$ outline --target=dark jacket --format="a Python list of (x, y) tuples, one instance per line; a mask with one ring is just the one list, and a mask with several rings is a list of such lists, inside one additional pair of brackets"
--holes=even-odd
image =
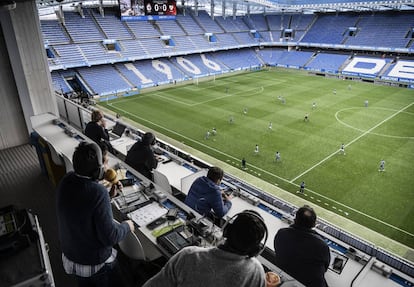
[(57, 212), (59, 236), (62, 251), (68, 259), (76, 263), (87, 265), (95, 265), (103, 263), (111, 254), (113, 245), (117, 243), (123, 239), (129, 231), (129, 227), (127, 223), (118, 224), (113, 221), (113, 216), (109, 197), (107, 189), (102, 185), (97, 182), (87, 178), (79, 176), (72, 171), (64, 176), (57, 189), (56, 208)]
[(211, 211), (214, 211), (214, 215), (221, 218), (228, 212), (232, 205), (231, 201), (223, 200), (219, 186), (207, 177), (203, 176), (195, 180), (190, 188), (188, 195), (186, 196), (185, 203), (190, 207), (202, 215), (207, 216), (211, 214)]
[(146, 145), (141, 142), (136, 142), (131, 148), (128, 152), (126, 157), (125, 162), (137, 171), (152, 181), (152, 170), (156, 168), (158, 164), (158, 162), (150, 146)]
[(101, 149), (105, 146), (108, 151), (113, 153), (114, 151), (112, 146), (110, 143), (110, 139), (109, 135), (108, 130), (98, 124), (98, 123), (90, 121), (86, 126), (85, 131), (85, 135), (98, 144), (101, 148)]
[(274, 239), (274, 249), (276, 254), (275, 261), (276, 265), (293, 277), (308, 287), (323, 287), (327, 286), (324, 275), (328, 268), (330, 261), (330, 254), (329, 247), (320, 235), (316, 231), (298, 226), (294, 224), (289, 227), (280, 229), (277, 233)]

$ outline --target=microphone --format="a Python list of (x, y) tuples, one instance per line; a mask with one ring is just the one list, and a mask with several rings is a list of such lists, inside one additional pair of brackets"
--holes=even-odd
[(117, 184), (119, 180), (118, 181), (117, 173), (114, 169), (110, 168), (105, 171), (104, 178), (106, 180), (112, 184)]
[(123, 197), (122, 189), (122, 185), (118, 178), (117, 173), (114, 169), (111, 168), (106, 170), (104, 175), (104, 179), (110, 183), (111, 183), (110, 196), (111, 198), (116, 196), (118, 194), (118, 190), (120, 192)]

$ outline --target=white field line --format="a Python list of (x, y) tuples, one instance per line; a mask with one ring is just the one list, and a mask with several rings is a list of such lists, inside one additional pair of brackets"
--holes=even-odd
[[(140, 96), (139, 98), (150, 97), (154, 97), (154, 96), (165, 99), (165, 100), (175, 102), (179, 104), (180, 104), (191, 107), (206, 103), (217, 100), (224, 99), (224, 98), (236, 96), (244, 93), (257, 91), (250, 95), (253, 95), (258, 94), (263, 92), (265, 88), (274, 86), (281, 83), (286, 81), (278, 81), (277, 83), (273, 82), (272, 84), (266, 85), (256, 88), (253, 89), (240, 91), (235, 93), (227, 94), (224, 96), (211, 99), (205, 101), (193, 103), (189, 103), (179, 100), (175, 99), (170, 96), (164, 96), (163, 93), (155, 93), (146, 95), (146, 94)], [(121, 103), (132, 101), (136, 101), (138, 99), (134, 98), (128, 98), (116, 102), (116, 104)], [(205, 89), (210, 89), (210, 87), (206, 87)], [(113, 103), (109, 105), (113, 106)]]
[(178, 101), (180, 100), (171, 99), (171, 97), (162, 95), (158, 93), (154, 94), (154, 96), (161, 98), (162, 98), (168, 101), (172, 101), (191, 107), (197, 106), (203, 104), (214, 101), (226, 98), (231, 97), (242, 94), (255, 91), (255, 92), (249, 95), (250, 96), (261, 93), (264, 91), (264, 87), (262, 85), (261, 87), (248, 90), (238, 92), (230, 94), (226, 94), (225, 96), (218, 97), (211, 99), (203, 101), (190, 104), (189, 103)]
[[(366, 135), (381, 125), (394, 117), (408, 108), (414, 104), (414, 102), (413, 102), (399, 110), (374, 126), (357, 137), (345, 145), (345, 147), (349, 146), (350, 145)], [(323, 163), (338, 153), (338, 149), (320, 161), (303, 172), (292, 179), (291, 178), (290, 182), (293, 182), (307, 173)]]
[[(231, 158), (238, 162), (241, 160), (236, 158), (221, 151), (206, 145), (201, 142), (194, 140), (174, 131), (157, 124), (146, 119), (142, 118), (127, 111), (116, 107), (112, 103), (110, 105), (126, 114), (128, 114), (132, 117), (145, 121), (153, 125), (177, 135), (189, 141), (193, 142), (223, 155), (229, 158)], [(414, 237), (414, 234), (408, 232), (378, 219), (366, 214), (346, 205), (315, 192), (309, 189), (305, 190), (328, 200), (355, 212), (389, 227), (411, 236)], [(262, 173), (266, 173), (281, 180), (296, 186), (298, 187), (299, 185), (292, 182), (287, 179), (280, 177), (253, 165), (249, 164), (248, 165), (256, 169), (261, 171)], [(413, 103), (406, 107), (406, 108), (413, 104)]]

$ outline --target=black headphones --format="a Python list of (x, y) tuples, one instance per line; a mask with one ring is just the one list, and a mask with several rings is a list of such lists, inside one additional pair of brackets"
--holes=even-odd
[(153, 133), (149, 132), (145, 133), (142, 137), (142, 143), (145, 145), (155, 145), (156, 141), (155, 135)]
[(246, 217), (255, 218), (259, 224), (258, 228), (259, 228), (264, 232), (264, 236), (256, 241), (254, 245), (243, 253), (243, 255), (247, 255), (249, 257), (255, 257), (259, 255), (263, 252), (266, 247), (265, 244), (268, 238), (268, 230), (266, 225), (263, 219), (260, 214), (253, 210), (246, 210), (233, 216), (228, 220), (226, 222), (223, 227), (223, 237), (228, 238), (231, 233), (234, 232), (234, 222), (239, 218)]
[[(93, 162), (88, 159), (80, 158), (74, 154), (74, 158), (73, 163), (75, 172), (79, 173), (82, 175), (88, 176), (95, 180), (99, 180), (103, 179), (105, 170), (104, 169), (103, 161), (102, 156), (102, 152), (98, 144), (94, 142), (88, 142), (84, 141), (79, 144), (79, 148), (88, 149), (93, 151), (93, 155), (90, 156), (97, 159)], [(87, 174), (81, 174), (86, 172)]]

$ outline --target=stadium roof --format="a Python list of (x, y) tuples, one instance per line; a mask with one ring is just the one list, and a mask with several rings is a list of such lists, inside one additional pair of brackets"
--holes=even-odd
[[(182, 0), (178, 0), (177, 3), (178, 8), (184, 4), (185, 7), (198, 7), (207, 10), (210, 14), (212, 6), (216, 15), (233, 15), (234, 11), (238, 16), (249, 13), (260, 13), (277, 12), (281, 13), (298, 12), (304, 13), (325, 12), (347, 12), (351, 11), (362, 12), (366, 11), (409, 10), (414, 10), (414, 0), (369, 1), (341, 0)], [(36, 0), (39, 9), (52, 7), (62, 5), (66, 5), (75, 6), (81, 3), (86, 6), (114, 6), (118, 5), (118, 0), (90, 0), (86, 1), (78, 0)], [(14, 0), (17, 2), (26, 0)]]

